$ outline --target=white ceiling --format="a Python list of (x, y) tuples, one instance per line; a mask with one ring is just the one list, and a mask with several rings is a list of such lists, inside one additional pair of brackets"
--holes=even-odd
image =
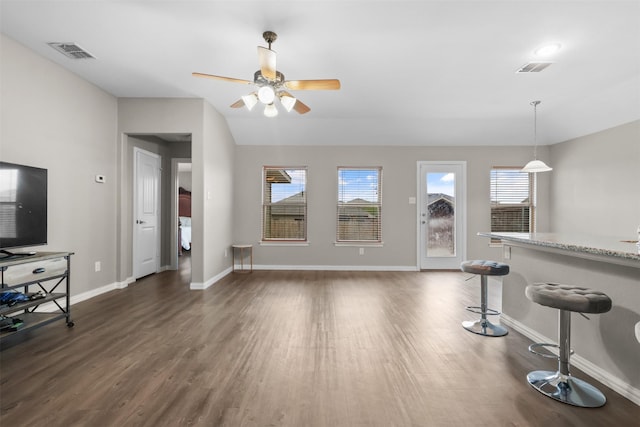
[[(529, 145), (533, 139), (533, 100), (543, 101), (538, 108), (538, 144), (551, 144), (640, 119), (640, 1), (482, 1), (348, 1), (239, 1), (63, 1), (0, 0), (0, 31), (117, 97), (204, 97), (226, 118), (237, 144), (355, 145)], [(229, 108), (232, 103), (251, 91), (251, 86), (191, 77), (193, 71), (251, 80), (258, 67), (256, 45), (265, 46), (262, 31), (273, 30), (279, 35), (272, 47), (277, 52), (278, 68), (289, 80), (338, 78), (343, 85), (340, 91), (298, 91), (293, 93), (312, 109), (304, 115), (282, 111), (276, 119), (264, 118), (261, 111)], [(515, 74), (516, 69), (536, 58), (532, 51), (549, 41), (563, 44), (561, 50), (550, 59), (555, 63), (538, 74)], [(46, 42), (75, 42), (95, 56), (94, 60), (70, 60), (48, 46)]]

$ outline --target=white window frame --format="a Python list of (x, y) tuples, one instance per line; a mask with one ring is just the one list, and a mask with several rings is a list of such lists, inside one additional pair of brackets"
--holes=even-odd
[[(379, 166), (360, 167), (340, 166), (337, 169), (337, 183), (336, 220), (336, 245), (352, 245), (350, 244), (360, 245), (364, 244), (371, 245), (382, 245), (382, 190), (383, 168)], [(349, 208), (357, 210), (361, 209), (364, 211), (374, 208), (377, 213), (377, 219), (372, 238), (368, 239), (362, 238), (350, 238), (340, 231), (344, 230), (341, 226), (341, 216), (344, 217), (345, 211), (345, 203), (349, 200), (343, 200), (345, 188), (341, 179), (341, 173), (345, 171), (375, 171), (377, 175), (377, 186), (375, 193), (377, 200), (364, 203), (350, 203)], [(356, 197), (352, 200), (368, 196), (365, 194), (361, 194), (362, 197)], [(368, 217), (361, 220), (369, 220), (372, 218)]]
[[(522, 166), (495, 166), (491, 168), (490, 175), (490, 228), (491, 232), (524, 232), (533, 233), (536, 229), (536, 173), (528, 173), (527, 192), (527, 197), (520, 202), (507, 200), (510, 198), (522, 198), (523, 185), (518, 187), (518, 183), (514, 181), (504, 185), (500, 185), (498, 177), (494, 175), (502, 171), (527, 175), (527, 172), (521, 172)], [(508, 210), (515, 210), (525, 208), (529, 208), (529, 218), (527, 226), (528, 230), (520, 228), (496, 229), (494, 222), (494, 211), (501, 208)], [(492, 239), (491, 244), (500, 243), (499, 240)], [(498, 198), (506, 201), (499, 203)], [(505, 175), (501, 179), (508, 179)], [(501, 196), (496, 195), (499, 192)]]
[[(307, 237), (308, 213), (307, 207), (308, 197), (307, 193), (308, 181), (308, 170), (306, 166), (263, 166), (262, 180), (261, 239), (261, 243), (307, 243)], [(283, 171), (296, 172), (296, 175), (301, 172), (304, 178), (302, 185), (302, 190), (287, 197), (288, 198), (296, 198), (290, 202), (286, 203), (286, 208), (284, 208), (283, 215), (293, 215), (290, 220), (283, 218), (283, 222), (288, 221), (301, 222), (300, 226), (297, 226), (300, 234), (299, 236), (286, 235), (278, 236), (279, 233), (273, 231), (273, 206), (282, 207), (282, 199), (274, 202), (270, 199), (272, 187), (273, 183), (286, 183), (287, 175), (292, 179), (288, 172), (280, 173)], [(267, 222), (267, 215), (271, 215), (272, 221)], [(293, 218), (293, 216), (303, 217), (301, 218)], [(295, 216), (290, 213), (295, 212)], [(285, 223), (282, 227), (286, 227)], [(276, 182), (279, 180), (283, 182)]]

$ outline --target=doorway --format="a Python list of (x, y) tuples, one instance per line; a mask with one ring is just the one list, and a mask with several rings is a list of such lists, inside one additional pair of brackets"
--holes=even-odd
[(134, 256), (133, 269), (134, 279), (158, 272), (160, 258), (160, 215), (161, 157), (156, 154), (134, 147), (134, 219), (133, 250)]
[(434, 162), (420, 161), (418, 165), (418, 171), (420, 202), (418, 212), (418, 229), (419, 233), (418, 244), (419, 268), (423, 270), (434, 269), (459, 269), (461, 262), (465, 259), (466, 245), (466, 162), (459, 161), (443, 162)]
[(191, 238), (187, 238), (192, 235), (191, 210), (192, 168), (191, 158), (171, 158), (172, 205), (171, 218), (172, 223), (171, 232), (172, 237), (171, 250), (171, 269), (183, 269), (187, 262), (190, 264), (191, 246)]

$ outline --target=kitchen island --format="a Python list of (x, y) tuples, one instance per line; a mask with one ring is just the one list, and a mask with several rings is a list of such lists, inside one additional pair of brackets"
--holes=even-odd
[[(635, 325), (640, 319), (640, 255), (635, 241), (582, 235), (550, 233), (501, 233), (481, 232), (479, 236), (501, 241), (503, 245), (503, 262), (510, 264), (510, 274), (503, 277), (501, 321), (536, 342), (557, 342), (558, 310), (532, 303), (525, 297), (525, 289), (528, 284), (541, 282), (562, 283), (590, 288), (604, 292), (612, 299), (613, 305), (611, 311), (598, 315), (589, 315), (589, 320), (576, 313), (572, 316), (571, 345), (575, 352), (571, 359), (572, 366), (580, 369), (614, 390), (640, 405), (640, 344), (635, 337)], [(540, 358), (540, 369), (554, 369), (555, 360)]]

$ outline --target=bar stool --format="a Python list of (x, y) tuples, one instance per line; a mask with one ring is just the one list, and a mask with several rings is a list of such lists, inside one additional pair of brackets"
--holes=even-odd
[(505, 327), (491, 323), (487, 318), (487, 315), (500, 315), (499, 311), (487, 308), (488, 298), (487, 276), (501, 276), (509, 274), (509, 265), (493, 261), (481, 260), (469, 260), (461, 263), (461, 271), (469, 273), (481, 275), (481, 306), (470, 306), (466, 307), (467, 311), (482, 315), (480, 319), (475, 321), (466, 321), (462, 322), (462, 326), (467, 330), (474, 333), (485, 336), (498, 337), (507, 335), (508, 331)]
[(599, 407), (605, 404), (606, 398), (598, 389), (584, 381), (571, 376), (569, 359), (572, 352), (570, 346), (571, 312), (598, 314), (608, 312), (612, 305), (611, 299), (605, 294), (601, 292), (581, 287), (552, 283), (535, 283), (526, 287), (525, 292), (528, 299), (535, 303), (553, 308), (559, 309), (559, 344), (537, 343), (529, 346), (529, 351), (545, 357), (556, 358), (556, 356), (540, 353), (536, 349), (540, 347), (553, 347), (559, 349), (558, 368), (557, 372), (540, 370), (531, 372), (526, 376), (529, 384), (543, 394), (558, 401), (580, 407)]

